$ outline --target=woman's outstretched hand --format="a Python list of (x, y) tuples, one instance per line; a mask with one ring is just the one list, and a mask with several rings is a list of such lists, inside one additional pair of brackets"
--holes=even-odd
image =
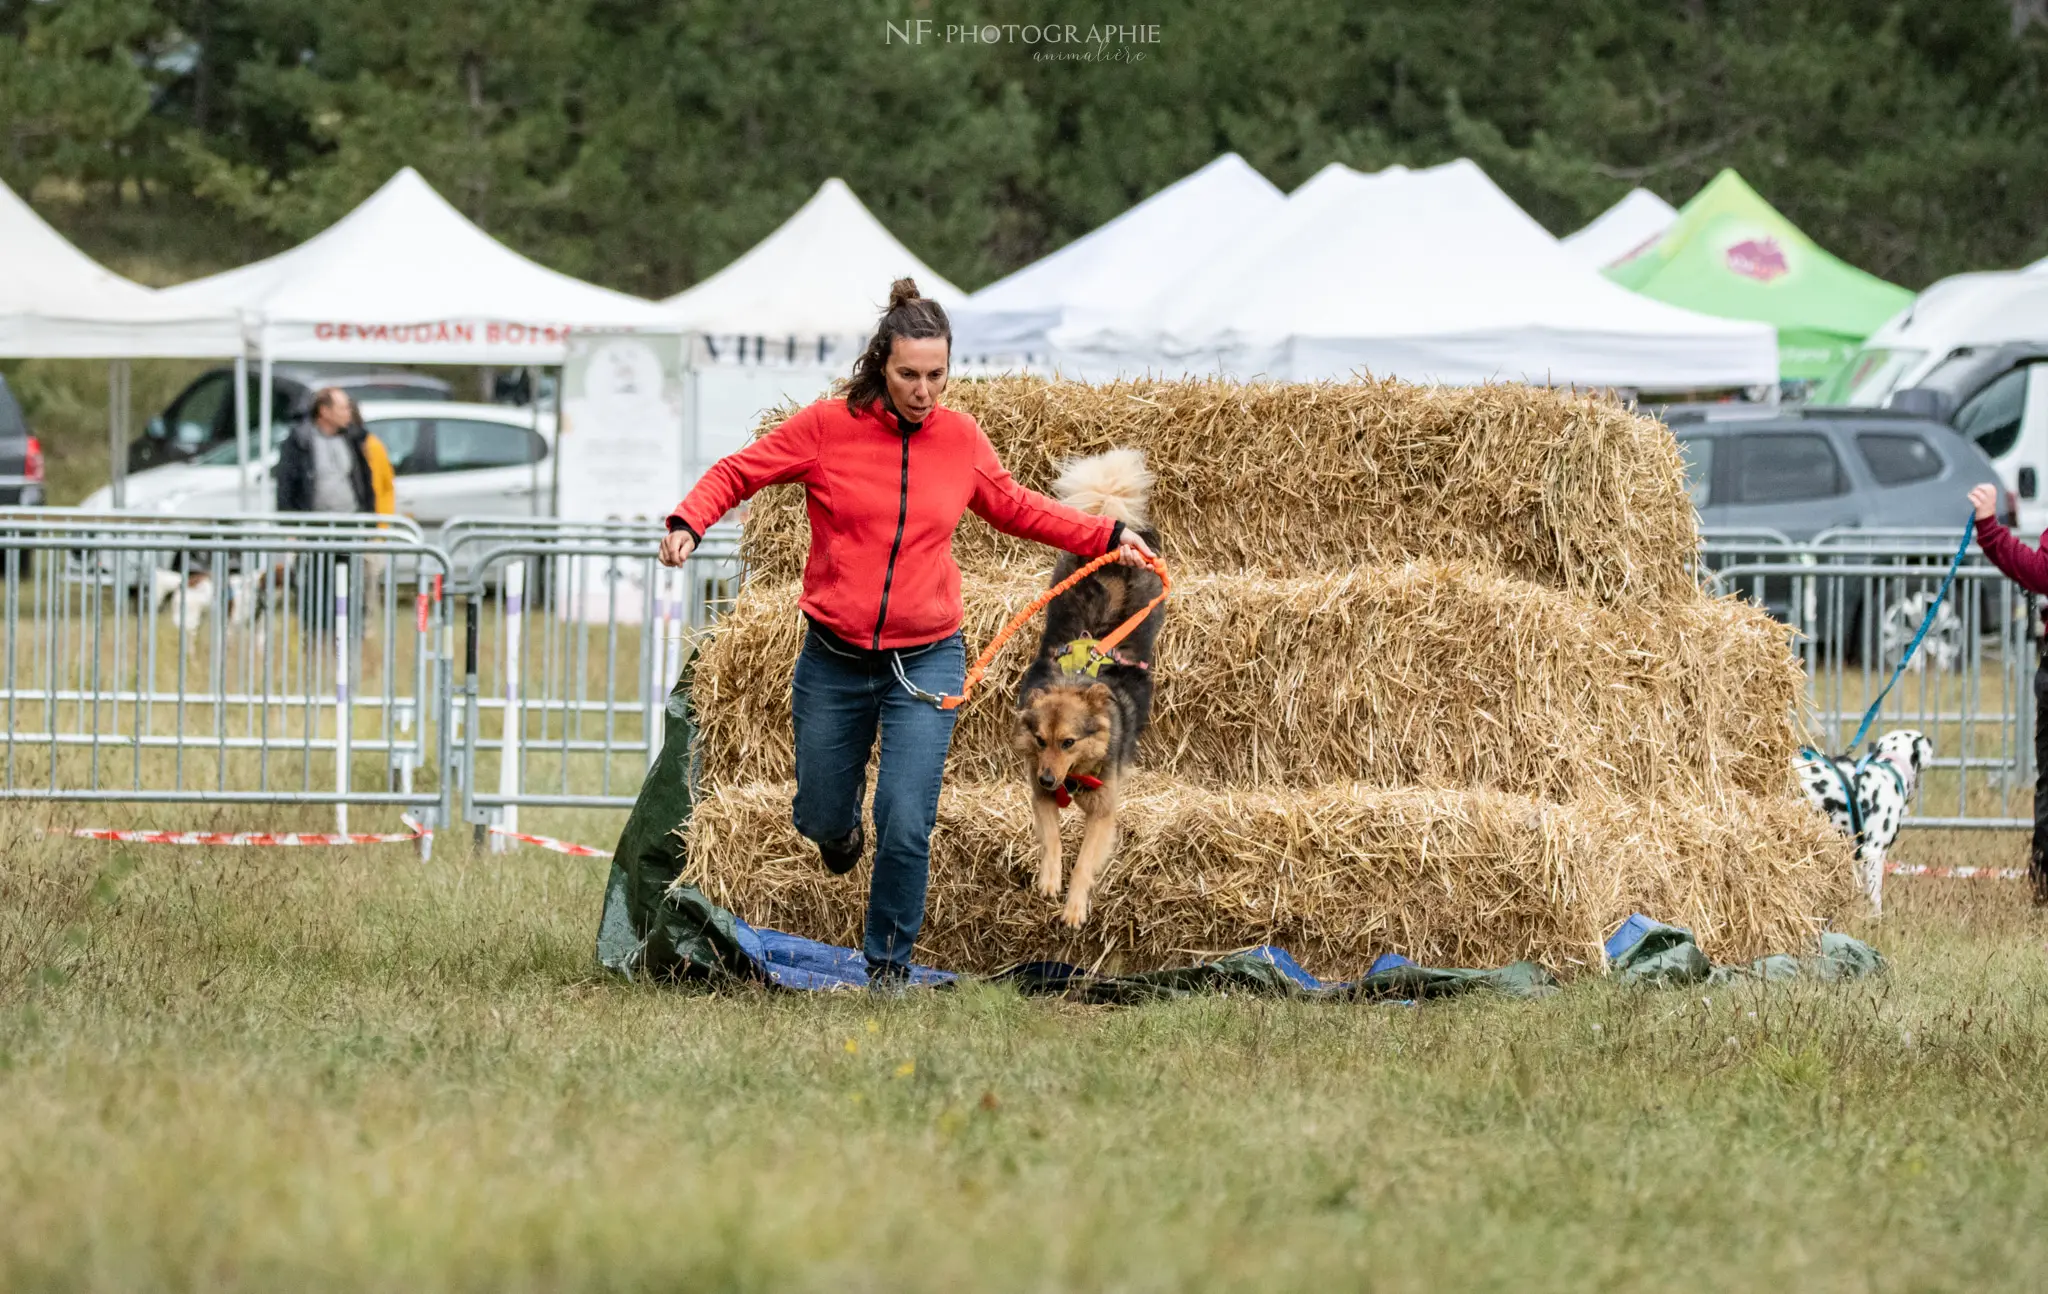
[(1968, 498), (1974, 509), (1975, 517), (1980, 520), (1991, 519), (1996, 516), (1997, 496), (1997, 487), (1990, 484), (1981, 484), (1974, 487), (1969, 491)]
[(1127, 566), (1146, 566), (1155, 555), (1142, 536), (1127, 526), (1122, 532), (1117, 552), (1120, 563)]
[(695, 548), (697, 540), (687, 530), (677, 529), (667, 534), (662, 541), (659, 550), (659, 560), (664, 565), (672, 567), (683, 566)]

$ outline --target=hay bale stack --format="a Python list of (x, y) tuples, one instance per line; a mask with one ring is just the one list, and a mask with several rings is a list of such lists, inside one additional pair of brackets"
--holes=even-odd
[[(1058, 928), (1053, 907), (1029, 888), (1036, 862), (1025, 790), (1020, 784), (956, 784), (942, 794), (921, 958), (938, 965), (986, 972), (1043, 956), (1126, 969), (1171, 965), (1265, 942), (1284, 947), (1326, 979), (1358, 976), (1380, 952), (1397, 951), (1426, 964), (1485, 966), (1528, 957), (1564, 973), (1599, 965), (1599, 942), (1634, 910), (1692, 927), (1718, 958), (1747, 958), (1811, 943), (1811, 914), (1844, 901), (1848, 876), (1837, 835), (1801, 802), (1740, 794), (1665, 802), (1585, 797), (1564, 805), (1496, 792), (1327, 784), (1305, 789), (1218, 792), (1146, 777), (1126, 803), (1122, 845), (1096, 889), (1090, 922), (1077, 933)], [(868, 865), (846, 878), (828, 878), (790, 825), (788, 784), (757, 783), (722, 790), (699, 805), (692, 830), (693, 884), (758, 923), (858, 946)], [(1069, 821), (1068, 856), (1078, 844), (1078, 819)]]
[[(1483, 787), (1560, 800), (1590, 790), (1644, 795), (1699, 794), (1721, 784), (1763, 793), (1782, 783), (1801, 677), (1781, 630), (1760, 611), (1733, 600), (1701, 599), (1659, 608), (1608, 609), (1467, 563), (1428, 563), (1287, 578), (1199, 574), (1177, 577), (1169, 631), (1161, 636), (1154, 724), (1145, 741), (1146, 769), (1200, 786), (1310, 785), (1326, 781)], [(790, 680), (804, 630), (796, 584), (750, 590), (706, 649), (697, 676), (704, 781), (710, 787), (789, 779), (794, 769), (789, 713)], [(996, 781), (1013, 775), (1011, 696), (1030, 656), (1032, 639), (999, 658), (956, 734), (949, 777)], [(1017, 574), (965, 580), (966, 636), (982, 644), (1043, 586), (1044, 575)]]
[[(955, 383), (947, 403), (975, 416), (1012, 474), (1027, 487), (1046, 490), (1064, 459), (1119, 447), (1143, 448), (1157, 479), (1151, 510), (1176, 568), (1296, 575), (1414, 560), (1478, 562), (1521, 579), (1612, 603), (1684, 595), (1691, 586), (1687, 563), (1697, 545), (1697, 526), (1673, 440), (1662, 428), (1608, 401), (1561, 391), (1513, 387), (1429, 389), (1389, 381), (1335, 384), (1235, 384), (1222, 381), (1126, 382), (1102, 386), (1010, 378)], [(809, 540), (803, 500), (798, 491), (771, 491), (755, 502), (741, 548), (752, 576), (773, 585), (798, 579)], [(954, 547), (963, 571), (1044, 571), (1045, 552), (968, 518)]]
[[(1020, 482), (1043, 489), (1063, 459), (1125, 445), (1145, 449), (1158, 479), (1152, 507), (1176, 581), (1160, 649), (1155, 720), (1129, 788), (1122, 843), (1082, 933), (1060, 930), (1057, 906), (1027, 889), (1035, 854), (1026, 797), (1008, 748), (1011, 697), (1036, 634), (1010, 648), (962, 719), (935, 838), (930, 913), (918, 954), (932, 963), (982, 971), (1041, 956), (1135, 968), (1172, 964), (1266, 941), (1291, 948), (1318, 975), (1352, 976), (1386, 950), (1437, 964), (1481, 965), (1531, 957), (1562, 973), (1598, 964), (1598, 941), (1632, 910), (1693, 926), (1711, 956), (1734, 959), (1803, 946), (1849, 896), (1850, 850), (1792, 788), (1799, 669), (1784, 631), (1753, 608), (1702, 594), (1689, 573), (1698, 534), (1674, 443), (1665, 428), (1600, 400), (1526, 387), (1431, 390), (1391, 382), (1301, 386), (1139, 382), (1098, 388), (1021, 379), (955, 385), (948, 398), (977, 417)], [(696, 677), (704, 789), (689, 835), (690, 880), (752, 921), (857, 944), (865, 885), (825, 874), (789, 825), (789, 681), (802, 630), (795, 585), (808, 539), (800, 491), (762, 495), (744, 529), (750, 586), (709, 643)], [(966, 521), (956, 542), (973, 649), (1043, 586), (1051, 556)]]

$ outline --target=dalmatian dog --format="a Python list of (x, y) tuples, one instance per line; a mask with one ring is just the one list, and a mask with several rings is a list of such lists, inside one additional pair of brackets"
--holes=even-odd
[[(1859, 762), (1831, 759), (1809, 749), (1795, 761), (1794, 770), (1802, 789), (1815, 808), (1846, 835), (1857, 841), (1856, 880), (1869, 901), (1872, 915), (1880, 915), (1886, 854), (1902, 825), (1919, 777), (1934, 757), (1933, 742), (1917, 729), (1900, 729), (1889, 732), (1872, 745), (1869, 755)], [(1854, 793), (1858, 814), (1852, 814), (1844, 788)], [(1859, 814), (1862, 830), (1858, 839), (1857, 824)]]

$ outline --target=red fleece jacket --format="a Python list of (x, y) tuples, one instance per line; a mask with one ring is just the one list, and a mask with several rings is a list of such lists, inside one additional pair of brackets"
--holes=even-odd
[[(2039, 549), (2029, 547), (1995, 519), (1980, 517), (1975, 521), (1977, 540), (1981, 549), (1997, 568), (2031, 593), (2048, 595), (2048, 560)], [(2043, 533), (2042, 543), (2048, 546), (2048, 533)]]
[(878, 406), (856, 414), (840, 399), (825, 399), (807, 407), (752, 444), (712, 466), (670, 516), (668, 525), (700, 536), (729, 510), (766, 486), (800, 481), (805, 487), (812, 542), (803, 575), (802, 610), (848, 643), (877, 650), (925, 645), (951, 636), (962, 624), (960, 573), (951, 552), (953, 534), (968, 509), (1001, 531), (1088, 557), (1109, 551), (1120, 527), (1108, 518), (1084, 513), (1019, 486), (998, 461), (992, 445), (970, 415), (937, 407), (914, 430), (903, 431), (896, 416)]

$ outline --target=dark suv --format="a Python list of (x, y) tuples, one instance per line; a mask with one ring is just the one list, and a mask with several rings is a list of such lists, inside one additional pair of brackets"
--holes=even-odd
[[(129, 472), (187, 460), (215, 446), (235, 442), (235, 412), (233, 368), (219, 368), (200, 376), (147, 425), (144, 435), (130, 444), (128, 468)], [(384, 400), (448, 400), (449, 383), (410, 372), (364, 365), (291, 363), (272, 367), (272, 422), (275, 429), (308, 411), (313, 392), (329, 385), (347, 390), (360, 404)], [(262, 424), (257, 375), (250, 371), (248, 405), (252, 432)]]
[(0, 376), (0, 505), (40, 505), (44, 499), (44, 466), (40, 443), (29, 429), (21, 406), (4, 379)]
[(1965, 495), (1976, 483), (1998, 484), (1997, 472), (1983, 450), (1947, 425), (1930, 419), (1873, 409), (1811, 407), (1801, 410), (1732, 412), (1724, 417), (1694, 412), (1666, 416), (1686, 458), (1689, 486), (1706, 530), (1775, 530), (1795, 542), (1806, 542), (1828, 528), (1902, 528), (1933, 531), (1958, 530), (1968, 510)]
[[(1685, 458), (1689, 487), (1710, 542), (1715, 532), (1776, 533), (1795, 543), (1809, 543), (1826, 530), (1912, 529), (1942, 548), (1959, 538), (1970, 508), (1965, 495), (1977, 483), (1999, 484), (1996, 469), (1978, 446), (1944, 423), (1877, 409), (1809, 407), (1801, 410), (1666, 414)], [(1918, 582), (1888, 594), (1883, 623), (1867, 626), (1874, 637), (1865, 644), (1862, 599), (1866, 581), (1850, 579), (1816, 600), (1810, 631), (1823, 641), (1839, 641), (1858, 659), (1874, 646), (1888, 662), (1911, 635), (1928, 602)], [(1739, 588), (1784, 621), (1805, 624), (1791, 604), (1795, 588), (1788, 577), (1776, 576)], [(1959, 643), (1962, 622), (1950, 608), (1929, 649), (1949, 651)], [(2010, 522), (2016, 500), (2000, 486), (2000, 516)], [(1994, 612), (1988, 587), (1982, 615)], [(1728, 558), (1709, 559), (1720, 570)], [(1767, 549), (1754, 555), (1769, 561)]]

